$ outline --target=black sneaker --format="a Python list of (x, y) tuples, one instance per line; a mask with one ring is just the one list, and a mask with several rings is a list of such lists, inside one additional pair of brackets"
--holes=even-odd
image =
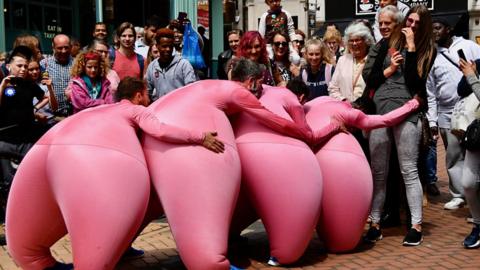
[(470, 234), (467, 236), (463, 242), (463, 246), (468, 249), (471, 249), (480, 247), (480, 225), (474, 225), (474, 226)]
[(373, 226), (371, 226), (365, 235), (363, 239), (364, 239), (364, 242), (369, 243), (374, 243), (377, 241), (382, 239), (383, 237), (380, 229)]
[(410, 228), (410, 229), (404, 239), (403, 244), (405, 246), (418, 246), (423, 240), (422, 232), (420, 232), (413, 228)]
[(436, 184), (434, 183), (430, 183), (432, 184), (427, 184), (426, 190), (428, 195), (432, 196), (436, 196), (440, 195), (440, 192)]
[(126, 252), (122, 255), (122, 259), (124, 259), (126, 260), (140, 258), (144, 256), (144, 251), (140, 249), (136, 249), (131, 246), (125, 251)]

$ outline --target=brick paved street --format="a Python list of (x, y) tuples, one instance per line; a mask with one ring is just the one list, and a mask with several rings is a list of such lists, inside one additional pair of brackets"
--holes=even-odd
[[(431, 199), (428, 207), (424, 208), (424, 232), (425, 238), (423, 244), (417, 247), (403, 247), (401, 243), (405, 234), (405, 226), (383, 230), (384, 239), (378, 242), (375, 246), (361, 245), (354, 252), (347, 254), (327, 254), (315, 235), (306, 253), (298, 263), (288, 268), (270, 267), (264, 263), (268, 257), (268, 243), (262, 226), (259, 221), (243, 233), (249, 240), (248, 246), (243, 250), (236, 252), (232, 260), (236, 265), (250, 269), (379, 269), (480, 269), (480, 250), (466, 250), (461, 246), (461, 242), (466, 234), (470, 232), (472, 226), (465, 221), (469, 210), (465, 208), (454, 211), (443, 210), (443, 204), (450, 198), (448, 194), (448, 183), (444, 166), (444, 154), (441, 150), (438, 157), (439, 163), (439, 185), (442, 192), (441, 196)], [(142, 269), (140, 270), (159, 269), (171, 270), (176, 269), (184, 269), (176, 251), (174, 241), (165, 220), (149, 225), (142, 234), (135, 242), (134, 246), (145, 250), (146, 256), (140, 259), (121, 262), (116, 269), (123, 270)], [(72, 262), (70, 244), (67, 236), (57, 243), (52, 249), (57, 259), (67, 262)], [(6, 270), (19, 269), (11, 259), (4, 246), (0, 250), (0, 268)]]

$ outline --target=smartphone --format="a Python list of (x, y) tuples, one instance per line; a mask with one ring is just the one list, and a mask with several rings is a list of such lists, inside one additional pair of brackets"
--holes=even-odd
[(459, 49), (457, 52), (459, 57), (464, 60), (467, 61), (466, 57), (462, 49)]
[(23, 78), (19, 77), (14, 77), (10, 78), (10, 84), (15, 86), (22, 82), (23, 80)]

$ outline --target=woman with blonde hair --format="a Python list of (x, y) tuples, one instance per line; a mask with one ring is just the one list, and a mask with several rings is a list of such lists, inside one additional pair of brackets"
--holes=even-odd
[(320, 96), (328, 96), (328, 85), (331, 80), (332, 75), (334, 71), (334, 62), (331, 51), (323, 41), (319, 39), (309, 39), (306, 43), (304, 56), (306, 60), (307, 64), (301, 68), (299, 77), (305, 82), (309, 89), (308, 101)]
[(105, 104), (113, 103), (113, 100), (110, 89), (110, 83), (106, 76), (108, 69), (108, 64), (100, 54), (92, 51), (80, 53), (75, 59), (71, 72), (72, 79), (70, 83), (72, 91), (71, 96), (74, 112), (75, 113), (87, 108)]
[(328, 29), (325, 33), (323, 37), (323, 40), (330, 50), (335, 63), (337, 62), (342, 54), (341, 52), (342, 42), (342, 36), (340, 32), (336, 29)]

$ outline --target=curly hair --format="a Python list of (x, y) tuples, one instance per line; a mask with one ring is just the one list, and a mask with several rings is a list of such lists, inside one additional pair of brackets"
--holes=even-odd
[(81, 76), (85, 74), (85, 70), (86, 62), (93, 59), (97, 60), (99, 64), (99, 71), (97, 76), (101, 78), (105, 78), (109, 70), (108, 62), (104, 60), (99, 54), (94, 51), (90, 50), (91, 51), (84, 52), (80, 52), (76, 57), (73, 64), (71, 71), (71, 76), (73, 77), (77, 77)]
[(251, 47), (255, 40), (258, 40), (261, 48), (260, 57), (258, 61), (259, 63), (267, 65), (269, 62), (268, 55), (266, 47), (266, 42), (258, 31), (248, 31), (241, 37), (239, 45), (236, 54), (237, 57), (243, 57), (248, 58), (248, 54), (247, 50)]

